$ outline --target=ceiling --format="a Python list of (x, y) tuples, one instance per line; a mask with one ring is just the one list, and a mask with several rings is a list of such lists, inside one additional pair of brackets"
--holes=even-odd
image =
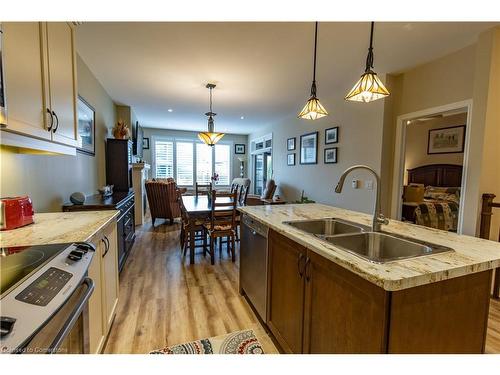
[[(208, 81), (218, 84), (213, 94), (216, 130), (240, 134), (248, 134), (272, 123), (288, 118), (300, 110), (308, 96), (311, 82), (314, 23), (276, 23), (127, 23), (85, 23), (77, 28), (77, 51), (116, 103), (132, 106), (143, 126), (149, 127), (198, 131), (206, 129), (206, 118), (204, 114), (208, 109), (208, 90), (204, 87)], [(376, 23), (374, 40), (375, 70), (379, 74), (400, 72), (460, 49), (475, 42), (479, 33), (495, 25), (491, 23), (400, 22), (402, 23)], [(332, 96), (335, 92), (347, 92), (362, 73), (368, 45), (369, 23), (332, 22), (319, 24), (317, 81), (319, 98)]]

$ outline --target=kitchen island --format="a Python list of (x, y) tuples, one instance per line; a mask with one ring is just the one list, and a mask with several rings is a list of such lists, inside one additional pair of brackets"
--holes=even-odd
[(476, 238), (431, 229), (392, 220), (381, 228), (384, 232), (450, 247), (453, 251), (384, 263), (373, 263), (284, 223), (285, 221), (326, 218), (333, 217), (368, 226), (372, 223), (370, 215), (318, 204), (242, 207), (240, 212), (269, 227), (268, 244), (267, 312), (265, 322), (283, 352), (299, 353), (484, 353), (492, 270), (500, 266), (500, 244)]
[(91, 242), (97, 250), (88, 269), (88, 276), (93, 280), (95, 287), (88, 303), (89, 330), (88, 335), (90, 353), (101, 353), (115, 316), (119, 292), (117, 229), (116, 221), (120, 212), (116, 210), (108, 210), (104, 211), (66, 212), (44, 213), (36, 213), (33, 224), (12, 230), (0, 232), (0, 248), (82, 242)]

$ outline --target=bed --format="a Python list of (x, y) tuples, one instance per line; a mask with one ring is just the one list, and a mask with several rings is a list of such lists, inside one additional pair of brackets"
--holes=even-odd
[[(412, 221), (419, 225), (450, 231), (456, 232), (457, 228), (459, 211), (460, 191), (462, 176), (462, 166), (450, 164), (431, 164), (421, 166), (408, 170), (408, 185), (413, 186), (420, 186), (424, 189), (423, 198), (417, 202), (403, 202), (407, 209), (406, 216)], [(408, 206), (413, 212), (408, 214)]]

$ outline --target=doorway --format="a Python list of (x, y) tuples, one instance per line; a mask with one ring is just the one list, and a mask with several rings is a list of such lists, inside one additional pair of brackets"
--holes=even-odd
[(395, 154), (392, 211), (392, 218), (434, 228), (453, 232), (462, 233), (463, 217), (463, 211), (466, 190), (467, 156), (470, 127), (470, 115), (471, 103), (466, 101), (398, 117), (398, 126), (396, 136), (397, 145)]
[(263, 192), (265, 187), (268, 180), (272, 178), (272, 157), (271, 152), (266, 152), (254, 155), (254, 173), (255, 179), (254, 190), (254, 194), (258, 195), (260, 196)]

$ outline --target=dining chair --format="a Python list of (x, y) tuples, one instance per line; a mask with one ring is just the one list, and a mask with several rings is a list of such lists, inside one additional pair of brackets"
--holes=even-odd
[(197, 182), (196, 181), (195, 188), (195, 193), (197, 197), (200, 195), (209, 195), (212, 189), (212, 185), (210, 184), (201, 184)]
[[(190, 241), (189, 234), (190, 236), (192, 222), (190, 221), (190, 217), (188, 212), (185, 207), (182, 198), (182, 192), (179, 190), (177, 190), (177, 200), (180, 208), (181, 214), (181, 224), (180, 243), (181, 251), (184, 257), (186, 255), (187, 249)], [(206, 232), (203, 224), (206, 223), (202, 220), (196, 220), (194, 223), (195, 240), (203, 240), (203, 244), (198, 246), (195, 243), (195, 247), (203, 247), (204, 253), (206, 252)]]
[[(218, 238), (220, 242), (225, 237), (227, 240), (228, 249), (230, 249), (232, 261), (235, 262), (235, 248), (236, 226), (237, 193), (218, 192), (212, 189), (211, 194), (212, 199), (210, 220), (204, 225), (205, 230), (210, 242), (210, 248), (211, 264), (214, 265), (215, 261), (215, 240)], [(229, 201), (227, 200), (221, 202), (220, 198), (231, 198)]]

